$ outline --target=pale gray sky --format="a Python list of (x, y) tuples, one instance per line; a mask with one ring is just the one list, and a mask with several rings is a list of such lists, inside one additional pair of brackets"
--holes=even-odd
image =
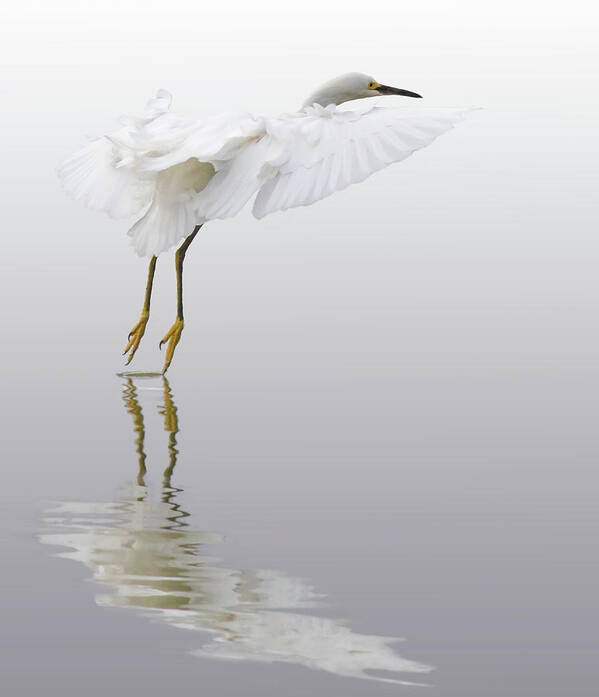
[[(4, 245), (2, 289), (7, 298), (21, 285), (20, 304), (6, 304), (4, 327), (20, 323), (23, 314), (36, 313), (42, 322), (55, 322), (55, 313), (73, 316), (87, 329), (114, 342), (136, 317), (144, 284), (145, 266), (128, 247), (127, 221), (113, 221), (65, 198), (55, 177), (55, 166), (89, 135), (108, 129), (120, 114), (138, 111), (159, 86), (174, 93), (174, 109), (196, 116), (230, 108), (270, 114), (295, 109), (320, 82), (348, 70), (369, 72), (382, 82), (419, 91), (428, 105), (481, 105), (467, 121), (416, 156), (314, 206), (276, 214), (258, 223), (246, 209), (237, 218), (208, 225), (188, 255), (186, 285), (189, 307), (197, 299), (196, 320), (218, 324), (240, 302), (252, 303), (254, 321), (269, 322), (273, 312), (333, 313), (359, 325), (357, 310), (366, 318), (377, 312), (522, 313), (531, 308), (596, 307), (598, 117), (599, 113), (597, 28), (598, 10), (595, 2), (504, 2), (492, 7), (478, 2), (389, 3), (303, 2), (295, 7), (278, 2), (218, 2), (213, 6), (180, 0), (138, 3), (127, 0), (87, 4), (63, 0), (51, 3), (28, 0), (10, 3), (2, 28), (3, 152), (2, 172)], [(155, 298), (160, 337), (173, 312), (172, 274), (166, 259), (160, 263)], [(384, 104), (401, 104), (401, 98), (389, 98)], [(190, 343), (193, 321), (186, 330)]]

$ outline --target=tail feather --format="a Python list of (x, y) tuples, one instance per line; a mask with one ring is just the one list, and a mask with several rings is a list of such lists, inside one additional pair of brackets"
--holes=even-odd
[(195, 202), (197, 193), (207, 185), (214, 174), (214, 167), (208, 163), (201, 163), (196, 160), (192, 159), (171, 167), (157, 175), (155, 189), (151, 206), (142, 218), (135, 223), (128, 233), (132, 240), (132, 244), (140, 256), (156, 255), (168, 249), (190, 234), (196, 225), (203, 223), (204, 219), (197, 213)]
[(154, 201), (144, 216), (135, 223), (128, 232), (132, 245), (139, 256), (150, 256), (157, 255), (173, 246), (190, 234), (199, 222), (190, 202), (179, 202), (173, 205), (161, 205), (159, 201)]

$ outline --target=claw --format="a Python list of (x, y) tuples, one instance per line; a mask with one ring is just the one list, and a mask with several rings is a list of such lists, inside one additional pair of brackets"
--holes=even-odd
[(168, 341), (168, 343), (163, 371), (163, 375), (166, 373), (172, 361), (176, 347), (179, 342), (184, 326), (183, 320), (177, 319), (164, 337), (159, 343), (159, 348)]
[(133, 358), (140, 344), (142, 338), (144, 334), (149, 317), (149, 313), (145, 312), (142, 312), (141, 318), (128, 335), (128, 343), (123, 352), (123, 355), (130, 351), (126, 364), (129, 365)]

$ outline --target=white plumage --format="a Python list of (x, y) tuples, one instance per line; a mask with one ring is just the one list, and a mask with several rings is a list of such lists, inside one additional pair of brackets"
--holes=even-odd
[(245, 114), (226, 114), (197, 122), (189, 121), (170, 111), (171, 96), (163, 89), (148, 103), (142, 117), (125, 117), (119, 129), (89, 143), (60, 166), (59, 175), (67, 192), (93, 209), (103, 210), (115, 218), (138, 216), (129, 232), (134, 247), (141, 256), (154, 256), (170, 248), (189, 235), (195, 226), (208, 220), (233, 216), (257, 193), (252, 212), (258, 219), (276, 211), (310, 204), (362, 180), (393, 162), (398, 162), (428, 144), (464, 117), (466, 109), (438, 108), (372, 108), (357, 110), (338, 109), (338, 103), (352, 99), (394, 93), (418, 96), (404, 91), (386, 92), (368, 76), (352, 73), (330, 82), (313, 95), (299, 112), (269, 118)]

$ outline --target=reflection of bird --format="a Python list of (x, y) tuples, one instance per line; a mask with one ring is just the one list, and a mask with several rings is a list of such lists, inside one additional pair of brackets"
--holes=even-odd
[(252, 212), (259, 218), (273, 212), (312, 203), (363, 179), (393, 162), (399, 162), (426, 145), (462, 118), (465, 110), (445, 108), (372, 108), (353, 111), (337, 109), (338, 105), (353, 100), (384, 95), (421, 96), (416, 93), (379, 84), (370, 76), (351, 72), (325, 84), (307, 99), (300, 111), (271, 118), (254, 117), (247, 114), (227, 114), (193, 123), (170, 112), (171, 95), (161, 89), (140, 117), (125, 117), (121, 129), (92, 141), (64, 163), (58, 172), (67, 191), (90, 207), (102, 210), (114, 217), (136, 216), (138, 220), (128, 232), (139, 255), (151, 257), (142, 316), (131, 332), (124, 353), (130, 352), (127, 363), (131, 361), (143, 336), (149, 316), (153, 279), (158, 255), (184, 239), (176, 254), (177, 296), (177, 319), (160, 344), (168, 342), (164, 371), (168, 369), (183, 329), (182, 273), (185, 254), (202, 224), (211, 219), (232, 217), (257, 193)]
[(391, 682), (406, 682), (397, 678), (372, 676), (367, 671), (377, 670), (422, 673), (431, 670), (428, 666), (402, 658), (390, 647), (390, 638), (355, 633), (341, 621), (304, 613), (317, 604), (320, 598), (306, 581), (275, 570), (240, 570), (218, 566), (217, 561), (206, 554), (207, 546), (223, 542), (221, 534), (190, 531), (188, 513), (182, 510), (175, 500), (181, 490), (170, 485), (178, 454), (175, 439), (178, 429), (176, 409), (168, 381), (163, 378), (165, 427), (169, 434), (169, 462), (164, 475), (161, 501), (151, 500), (146, 484), (145, 425), (135, 383), (129, 377), (124, 387), (124, 399), (128, 412), (133, 415), (138, 459), (138, 481), (115, 502), (65, 502), (56, 504), (45, 518), (45, 532), (40, 537), (42, 543), (67, 547), (73, 550), (59, 555), (81, 562), (92, 571), (94, 581), (115, 589), (96, 596), (96, 602), (103, 606), (133, 608), (172, 626), (211, 633), (214, 638), (194, 653), (198, 656), (268, 662), (279, 661), (298, 664), (340, 675)]
[[(304, 611), (316, 605), (318, 598), (310, 585), (300, 578), (290, 577), (277, 570), (243, 570), (220, 567), (206, 552), (206, 547), (223, 541), (219, 535), (206, 532), (193, 532), (185, 528), (169, 529), (171, 510), (167, 504), (139, 499), (138, 490), (118, 501), (109, 503), (63, 503), (56, 505), (45, 518), (47, 532), (39, 537), (43, 543), (72, 548), (59, 556), (81, 562), (92, 571), (94, 582), (114, 587), (113, 591), (95, 596), (100, 606), (130, 608), (144, 612), (153, 611), (151, 618), (176, 627), (211, 633), (215, 637), (193, 654), (210, 658), (237, 659), (267, 662), (283, 661), (346, 676), (384, 680), (364, 672), (374, 670), (421, 673), (430, 670), (427, 666), (401, 657), (391, 648), (391, 638), (356, 633), (339, 620), (308, 614)], [(396, 677), (383, 679), (389, 682), (405, 682)]]

